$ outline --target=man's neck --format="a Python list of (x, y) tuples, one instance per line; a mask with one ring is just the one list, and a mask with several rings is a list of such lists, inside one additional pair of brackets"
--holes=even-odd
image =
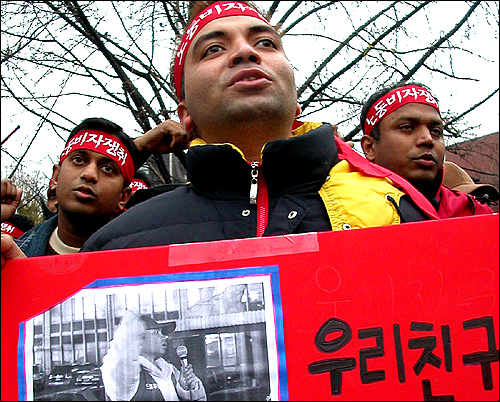
[(432, 201), (437, 195), (440, 187), (440, 183), (436, 180), (433, 184), (429, 185), (429, 183), (410, 183), (430, 201)]
[(95, 218), (87, 216), (83, 216), (82, 219), (76, 219), (72, 214), (71, 218), (60, 209), (58, 215), (58, 234), (61, 241), (68, 246), (81, 248), (88, 238), (97, 230), (105, 224), (94, 222)]
[(142, 358), (143, 357), (151, 363), (154, 364), (156, 360), (157, 358), (158, 360), (159, 356), (153, 354), (141, 353)]
[(239, 148), (243, 153), (247, 161), (260, 161), (262, 149), (266, 143), (276, 140), (290, 138), (291, 136), (291, 123), (279, 125), (275, 124), (268, 124), (261, 122), (246, 122), (240, 125), (236, 124), (226, 127), (219, 127), (214, 130), (205, 130), (200, 137), (208, 143), (230, 143)]

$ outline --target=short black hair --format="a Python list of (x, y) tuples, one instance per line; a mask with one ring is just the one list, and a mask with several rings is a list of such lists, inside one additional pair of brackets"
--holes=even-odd
[(18, 213), (14, 213), (10, 218), (5, 221), (8, 222), (19, 229), (24, 232), (26, 232), (35, 226), (34, 221), (28, 216), (24, 214)]
[(74, 128), (71, 131), (66, 142), (66, 146), (74, 135), (83, 130), (92, 129), (102, 131), (112, 135), (116, 137), (124, 144), (133, 160), (135, 172), (141, 166), (144, 160), (133, 141), (133, 139), (124, 132), (121, 126), (105, 118), (99, 117), (93, 117), (85, 119)]
[[(360, 116), (360, 122), (361, 128), (364, 134), (364, 125), (368, 112), (372, 106), (376, 102), (383, 96), (393, 90), (404, 86), (411, 85), (417, 85), (422, 87), (426, 89), (431, 93), (432, 93), (428, 87), (423, 84), (416, 82), (398, 82), (393, 84), (379, 88), (375, 93), (373, 93), (363, 105)], [(379, 127), (380, 119), (370, 132), (370, 136), (374, 138), (378, 143), (380, 140), (380, 129)]]

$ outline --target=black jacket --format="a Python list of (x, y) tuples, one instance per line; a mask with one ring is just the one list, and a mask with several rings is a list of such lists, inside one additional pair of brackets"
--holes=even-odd
[[(116, 249), (253, 237), (257, 236), (257, 206), (250, 203), (251, 166), (235, 149), (227, 145), (214, 145), (192, 146), (187, 153), (187, 175), (189, 184), (139, 203), (106, 225), (90, 237), (80, 251), (89, 251)], [(268, 192), (268, 220), (264, 236), (332, 230), (327, 212), (318, 191), (327, 179), (330, 170), (338, 161), (337, 148), (331, 126), (326, 124), (318, 128), (299, 136), (267, 143), (262, 153), (262, 166), (259, 173), (264, 176)], [(426, 219), (418, 211), (414, 220)]]

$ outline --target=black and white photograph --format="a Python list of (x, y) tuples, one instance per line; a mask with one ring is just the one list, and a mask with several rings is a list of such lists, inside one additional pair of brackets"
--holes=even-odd
[(278, 361), (278, 339), (282, 335), (276, 325), (276, 316), (270, 275), (253, 275), (240, 277), (139, 284), (119, 284), (111, 286), (86, 288), (47, 311), (27, 321), (25, 327), (24, 358), (27, 398), (39, 401), (147, 400), (280, 400), (280, 371)]

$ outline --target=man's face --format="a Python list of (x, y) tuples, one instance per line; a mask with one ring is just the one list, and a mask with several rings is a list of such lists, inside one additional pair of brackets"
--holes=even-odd
[(87, 150), (76, 150), (69, 155), (58, 169), (56, 193), (60, 211), (64, 211), (66, 215), (76, 214), (89, 216), (89, 219), (112, 218), (120, 202), (126, 202), (130, 195), (130, 189), (125, 190), (123, 176), (116, 162), (102, 154)]
[(297, 101), (293, 70), (284, 53), (279, 36), (274, 29), (255, 18), (244, 16), (223, 17), (208, 23), (197, 35), (188, 50), (184, 66), (184, 78), (185, 100), (180, 104), (185, 106), (187, 117), (180, 114), (185, 127), (189, 132), (193, 124), (204, 135), (219, 124), (227, 124), (232, 125), (237, 122), (280, 116), (284, 116), (292, 122), (297, 110)]
[(145, 331), (145, 337), (142, 352), (143, 355), (149, 356), (154, 358), (159, 357), (165, 355), (167, 348), (167, 337), (162, 334), (160, 329), (150, 329)]
[(381, 120), (379, 124), (380, 132), (380, 139), (378, 143), (374, 141), (371, 155), (365, 152), (368, 159), (398, 174), (417, 187), (423, 185), (432, 186), (438, 174), (442, 169), (445, 150), (443, 138), (443, 123), (437, 110), (430, 105), (411, 103), (401, 107)]

